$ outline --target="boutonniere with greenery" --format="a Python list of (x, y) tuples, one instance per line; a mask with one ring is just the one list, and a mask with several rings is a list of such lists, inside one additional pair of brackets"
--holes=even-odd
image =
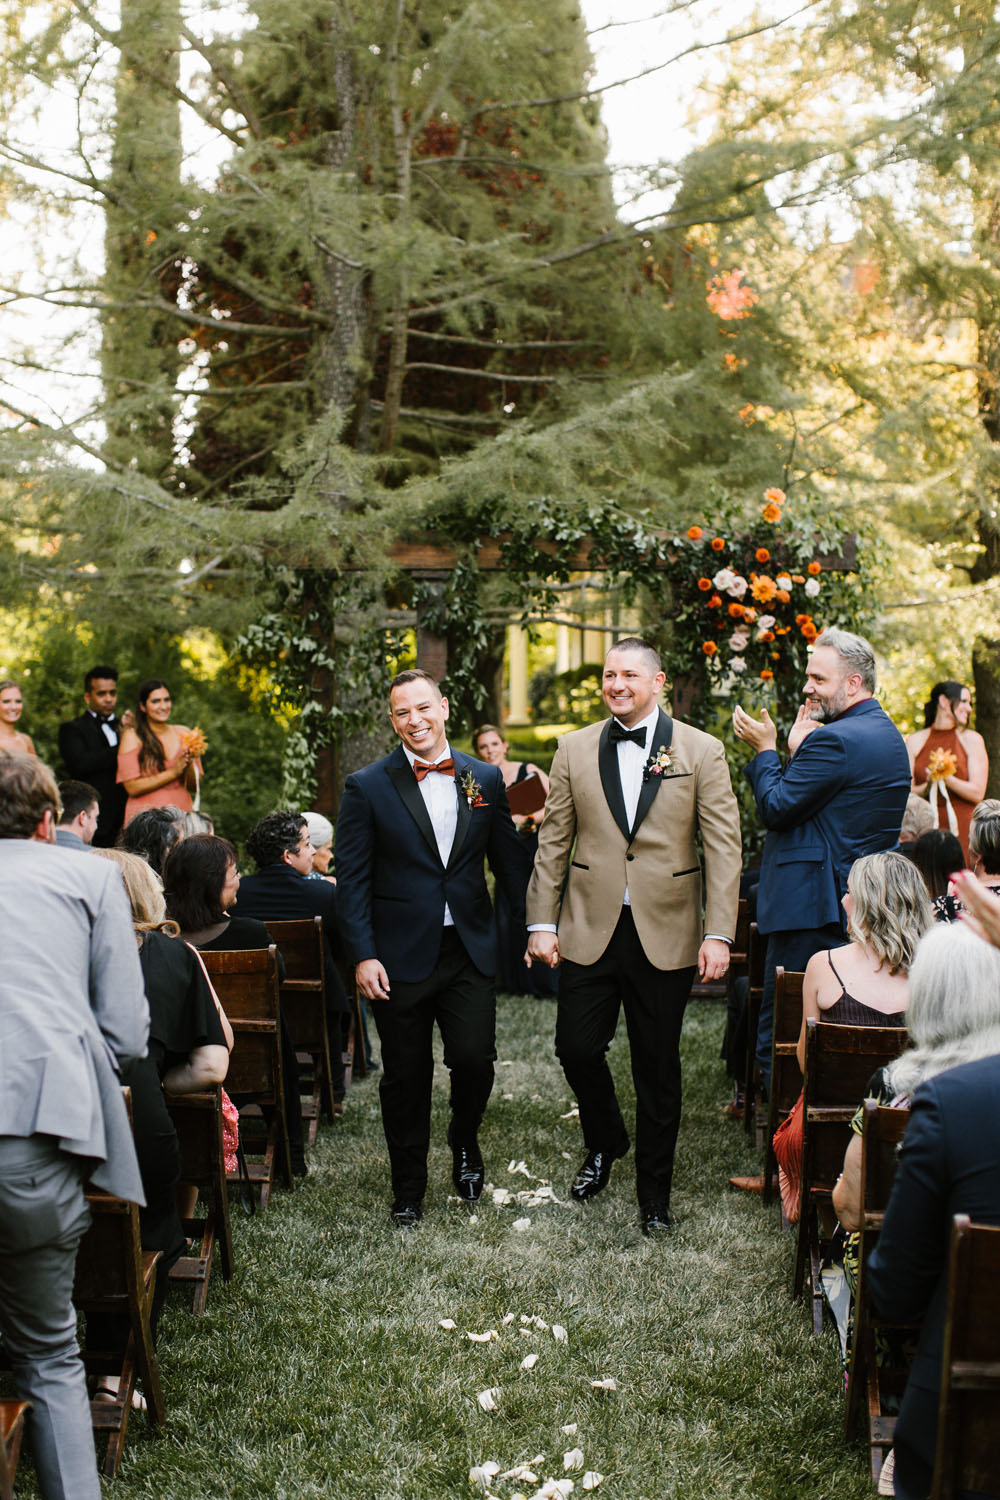
[(481, 784), (476, 780), (472, 770), (467, 770), (461, 779), (461, 788), (466, 798), (467, 804), (472, 809), (489, 805), (482, 799), (482, 791)]
[(647, 781), (655, 777), (660, 777), (674, 770), (674, 763), (667, 746), (661, 745), (655, 753), (651, 755), (643, 771), (643, 780)]

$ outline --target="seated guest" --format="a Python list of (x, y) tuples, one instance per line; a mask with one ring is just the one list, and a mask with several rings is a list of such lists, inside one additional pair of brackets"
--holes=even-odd
[[(969, 829), (970, 861), (974, 875), (986, 888), (996, 894), (1000, 894), (1000, 799), (987, 799), (977, 805), (973, 811)], [(952, 922), (957, 920), (963, 909), (962, 904), (950, 891), (934, 899), (935, 913), (938, 921)]]
[(947, 893), (950, 875), (965, 866), (965, 858), (958, 838), (948, 830), (932, 829), (917, 838), (911, 858), (923, 877), (931, 900), (936, 900)]
[(307, 878), (316, 879), (326, 879), (335, 884), (335, 878), (329, 873), (333, 852), (333, 837), (334, 831), (332, 822), (321, 813), (305, 810), (301, 815), (305, 821), (313, 848), (313, 856), (312, 869)]
[(117, 848), (142, 857), (158, 875), (162, 875), (163, 865), (169, 851), (181, 836), (182, 812), (173, 806), (162, 806), (145, 809), (137, 814), (118, 836)]
[(912, 791), (908, 797), (899, 836), (899, 851), (911, 858), (917, 838), (935, 827), (934, 815), (927, 800)]
[[(961, 1006), (972, 1003), (981, 1021), (977, 1040), (955, 1045), (951, 1059), (973, 1058), (922, 1076), (929, 1049), (925, 1047), (898, 1076), (897, 1087), (912, 1088), (911, 1114), (879, 1240), (869, 1262), (870, 1290), (876, 1313), (894, 1323), (921, 1322), (919, 1338), (894, 1435), (895, 1494), (903, 1500), (925, 1500), (930, 1492), (935, 1458), (951, 1220), (956, 1213), (967, 1213), (975, 1223), (1000, 1225), (1000, 1017), (1000, 956), (959, 927), (927, 938), (928, 983), (944, 991), (956, 969), (962, 971), (962, 988), (952, 992)], [(971, 1491), (956, 1491), (956, 1500), (976, 1500)]]
[[(169, 916), (179, 926), (182, 939), (200, 951), (236, 951), (266, 949), (273, 941), (265, 923), (255, 918), (231, 914), (240, 886), (236, 849), (229, 841), (213, 835), (199, 834), (178, 841), (169, 852), (164, 868), (165, 897)], [(293, 1172), (300, 1177), (306, 1175), (301, 1113), (295, 1108), (286, 1109), (286, 1124)], [(298, 1098), (299, 1069), (291, 1039), (282, 1019), (281, 1028), (282, 1067), (289, 1101)], [(285, 975), (280, 951), (277, 956), (279, 979)]]
[(162, 1094), (195, 1093), (225, 1081), (233, 1035), (195, 952), (177, 938), (176, 925), (167, 920), (161, 882), (147, 862), (138, 856), (117, 849), (94, 851), (118, 866), (129, 900), (150, 1015), (149, 1055), (131, 1067), (122, 1079), (132, 1088), (133, 1127), (147, 1205), (140, 1212), (140, 1235), (144, 1250), (160, 1250), (151, 1322), (154, 1334), (165, 1296), (170, 1269), (186, 1248), (174, 1191), (179, 1178), (179, 1148), (176, 1133)]
[(307, 879), (313, 868), (313, 846), (304, 816), (296, 811), (270, 813), (255, 826), (246, 840), (246, 848), (258, 866), (256, 874), (242, 877), (234, 915), (254, 917), (260, 920), (291, 920), (323, 916), (328, 1021), (335, 1101), (344, 1097), (342, 1040), (348, 1031), (352, 1013), (337, 966), (340, 950), (336, 886), (329, 881)]
[(214, 825), (211, 819), (205, 814), (199, 811), (190, 810), (182, 813), (180, 820), (180, 838), (187, 838), (200, 834), (214, 834)]
[(59, 846), (87, 852), (92, 844), (98, 825), (99, 799), (96, 790), (87, 783), (72, 780), (59, 783), (59, 791), (63, 810), (56, 828), (56, 842)]
[(83, 1187), (88, 1179), (106, 1192), (141, 1203), (142, 1185), (117, 1071), (145, 1053), (149, 1019), (127, 905), (119, 879), (97, 859), (83, 860), (53, 845), (60, 798), (52, 771), (32, 756), (0, 756), (0, 906), (5, 914), (0, 985), (3, 1085), (0, 1089), (0, 1329), (17, 1397), (34, 1404), (27, 1424), (43, 1500), (101, 1500), (84, 1365), (80, 1361), (72, 1296), (77, 1250), (90, 1218)]
[[(907, 972), (920, 938), (932, 921), (930, 903), (920, 874), (905, 856), (888, 851), (859, 858), (852, 866), (843, 903), (851, 943), (813, 956), (806, 967), (803, 989), (803, 1020), (796, 1054), (802, 1072), (805, 1068), (806, 1023), (808, 1019), (848, 1026), (904, 1026), (909, 996)], [(788, 1219), (796, 1223), (799, 1216), (803, 1124), (802, 1096), (774, 1135), (783, 1205)]]

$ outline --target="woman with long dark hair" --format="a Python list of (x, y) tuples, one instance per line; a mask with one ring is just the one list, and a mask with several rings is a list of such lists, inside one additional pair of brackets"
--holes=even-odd
[(172, 704), (169, 690), (162, 680), (150, 679), (140, 684), (134, 729), (125, 729), (119, 746), (117, 780), (124, 785), (128, 795), (124, 819), (125, 826), (143, 809), (156, 806), (171, 805), (186, 813), (194, 808), (192, 793), (198, 791), (202, 769), (198, 754), (201, 737), (198, 731), (170, 722)]
[(913, 791), (928, 798), (935, 816), (935, 826), (950, 831), (959, 838), (966, 861), (969, 856), (968, 839), (972, 810), (985, 796), (989, 768), (987, 752), (982, 736), (968, 727), (972, 706), (970, 688), (954, 680), (945, 680), (934, 684), (924, 708), (925, 728), (909, 736), (906, 743), (911, 765)]

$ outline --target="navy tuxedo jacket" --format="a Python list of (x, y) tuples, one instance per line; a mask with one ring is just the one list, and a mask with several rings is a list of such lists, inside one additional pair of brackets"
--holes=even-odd
[(768, 831), (761, 866), (757, 921), (761, 934), (844, 923), (841, 904), (851, 866), (858, 857), (896, 847), (911, 782), (909, 760), (901, 734), (874, 699), (865, 699), (836, 720), (811, 731), (784, 767), (776, 751), (761, 751), (744, 770), (754, 790), (758, 813)]
[[(1000, 1057), (995, 1056), (958, 1066), (929, 1080), (915, 1091), (898, 1168), (878, 1243), (869, 1261), (870, 1289), (877, 1312), (893, 1322), (923, 1321), (896, 1431), (897, 1441), (926, 1468), (928, 1483), (933, 1465), (947, 1295), (948, 1259), (952, 1216), (967, 1213), (974, 1223), (1000, 1225)], [(897, 1495), (913, 1491), (899, 1488), (900, 1458), (897, 1454)]]
[(326, 880), (314, 881), (301, 875), (282, 861), (261, 869), (256, 874), (242, 877), (236, 903), (232, 910), (232, 916), (252, 918), (263, 922), (308, 919), (318, 915), (323, 918), (328, 1002), (333, 1009), (350, 1009), (336, 967), (336, 961), (341, 958), (337, 888)]
[[(512, 821), (501, 770), (453, 749), (458, 823), (447, 867), (441, 861), (430, 818), (414, 773), (400, 745), (390, 755), (347, 777), (337, 821), (335, 855), (341, 929), (348, 954), (355, 963), (377, 957), (392, 981), (419, 982), (427, 978), (438, 961), (446, 902), (458, 934), (475, 967), (486, 976), (496, 972), (496, 935), (483, 866), (485, 857), (507, 893), (517, 921), (523, 922), (524, 900), (531, 858)], [(460, 783), (468, 771), (479, 785), (481, 806), (471, 806)]]

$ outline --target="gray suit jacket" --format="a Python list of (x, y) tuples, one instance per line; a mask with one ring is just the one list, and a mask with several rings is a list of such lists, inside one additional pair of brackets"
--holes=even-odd
[(0, 1135), (54, 1137), (63, 1152), (88, 1160), (94, 1185), (142, 1205), (144, 1201), (132, 1134), (121, 1093), (118, 1069), (146, 1054), (149, 1014), (128, 903), (118, 867), (100, 858), (81, 861), (73, 851), (29, 840), (1, 839), (0, 852)]
[(91, 845), (86, 844), (80, 837), (68, 829), (56, 826), (55, 833), (56, 845), (61, 848), (67, 848), (79, 852), (95, 852)]

